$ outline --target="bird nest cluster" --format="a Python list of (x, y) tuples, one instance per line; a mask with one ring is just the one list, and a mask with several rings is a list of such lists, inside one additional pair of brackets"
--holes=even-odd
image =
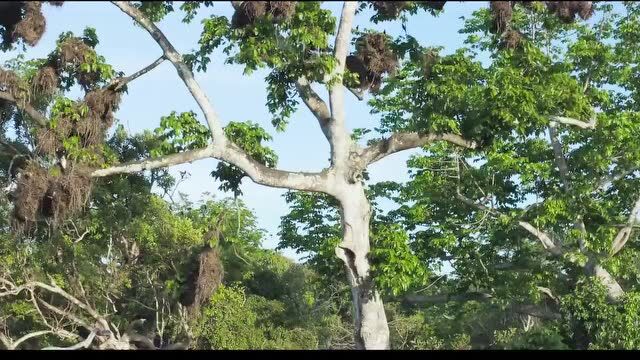
[[(65, 166), (59, 164), (48, 170), (31, 161), (19, 174), (14, 195), (14, 229), (19, 231), (31, 228), (40, 217), (51, 221), (53, 225), (58, 225), (63, 220), (82, 208), (90, 194), (91, 186), (90, 169), (79, 163), (65, 160)], [(69, 116), (58, 116), (55, 127), (41, 128), (36, 134), (38, 154), (53, 157), (65, 157), (64, 141), (74, 135), (80, 139), (80, 148), (89, 149), (94, 153), (100, 153), (106, 132), (113, 122), (113, 113), (120, 100), (120, 94), (108, 88), (88, 92), (83, 101), (75, 105), (79, 111), (86, 106), (85, 115), (75, 119)]]
[[(33, 159), (24, 163), (18, 171), (15, 190), (11, 196), (14, 204), (12, 222), (14, 229), (20, 231), (31, 228), (40, 220), (50, 220), (54, 226), (81, 208), (88, 198), (91, 188), (90, 167), (97, 164), (77, 161), (75, 154), (69, 155), (65, 143), (71, 138), (79, 139), (74, 150), (93, 155), (100, 155), (107, 131), (114, 123), (114, 113), (118, 108), (122, 95), (111, 86), (101, 87), (96, 86), (99, 77), (84, 76), (79, 69), (93, 50), (80, 39), (71, 37), (63, 41), (56, 52), (39, 68), (28, 84), (15, 73), (11, 71), (0, 69), (0, 89), (15, 97), (18, 107), (24, 107), (33, 98), (44, 95), (54, 95), (61, 83), (61, 73), (66, 72), (74, 75), (87, 92), (82, 100), (70, 103), (70, 107), (56, 113), (48, 124), (37, 129), (35, 135), (36, 142), (35, 155), (57, 161), (54, 165), (47, 168), (42, 165), (51, 161), (37, 161)], [(95, 156), (95, 161), (101, 161), (99, 156)]]
[(575, 21), (577, 16), (584, 20), (588, 20), (592, 16), (594, 11), (592, 1), (545, 1), (547, 9), (551, 12), (556, 14), (560, 20), (566, 23), (571, 23)]
[[(520, 43), (523, 37), (522, 33), (511, 27), (511, 22), (513, 14), (513, 10), (516, 5), (520, 5), (526, 8), (531, 8), (532, 3), (525, 1), (490, 1), (490, 10), (492, 17), (492, 21), (490, 31), (495, 34), (501, 35), (501, 46), (512, 49), (517, 47)], [(563, 22), (569, 24), (574, 22), (577, 16), (584, 20), (589, 19), (593, 14), (594, 10), (592, 1), (545, 1), (544, 3), (550, 13), (554, 14)]]
[[(114, 121), (114, 117), (113, 112), (116, 111), (120, 101), (120, 93), (109, 88), (93, 90), (86, 94), (83, 101), (74, 104), (74, 111), (68, 115), (60, 114), (56, 119), (55, 126), (47, 128), (42, 128), (37, 131), (37, 150), (40, 155), (45, 155), (54, 156), (64, 151), (64, 141), (70, 137), (75, 136), (79, 138), (81, 147), (95, 151), (99, 151), (107, 131), (112, 125)], [(77, 114), (85, 114), (76, 118)]]
[(192, 262), (192, 268), (187, 279), (184, 290), (181, 295), (180, 301), (183, 306), (187, 307), (189, 313), (194, 315), (200, 313), (200, 308), (207, 303), (216, 290), (223, 281), (224, 270), (220, 255), (218, 248), (212, 248), (206, 245), (199, 253)]
[(382, 33), (370, 33), (362, 36), (356, 40), (356, 50), (354, 54), (350, 55), (346, 58), (346, 66), (347, 70), (358, 75), (358, 85), (361, 90), (369, 90), (374, 93), (379, 91), (382, 81), (382, 76), (386, 74), (393, 75), (397, 69), (398, 65), (398, 60), (397, 56), (393, 51), (390, 46), (388, 37)]
[(21, 79), (18, 75), (11, 71), (5, 70), (0, 67), (0, 91), (6, 92), (14, 98), (18, 102), (22, 104), (28, 102), (30, 94), (29, 87), (26, 82)]
[(86, 91), (88, 91), (94, 88), (96, 83), (100, 79), (100, 75), (97, 70), (91, 71), (78, 71), (80, 65), (87, 62), (87, 56), (95, 51), (80, 38), (71, 37), (65, 40), (58, 48), (55, 59), (50, 60), (56, 64), (57, 68), (61, 70), (66, 69), (76, 75), (76, 79), (79, 85)]
[(46, 169), (35, 161), (29, 161), (25, 167), (19, 172), (16, 191), (12, 194), (14, 207), (11, 221), (13, 229), (20, 232), (33, 228), (41, 218), (51, 220), (52, 225), (57, 225), (62, 221), (82, 208), (88, 199), (91, 188), (91, 179), (87, 171), (79, 168), (72, 168), (64, 170), (57, 168)]
[(93, 148), (97, 151), (102, 142), (107, 131), (114, 123), (114, 113), (118, 108), (122, 95), (111, 87), (97, 88), (95, 85), (99, 78), (97, 74), (88, 73), (76, 70), (86, 61), (87, 55), (94, 50), (80, 39), (71, 37), (62, 42), (54, 56), (37, 72), (32, 81), (32, 89), (41, 94), (53, 94), (60, 84), (60, 73), (65, 70), (73, 72), (79, 84), (87, 91), (83, 100), (75, 103), (73, 111), (57, 115), (54, 126), (40, 129), (37, 134), (38, 144), (38, 152), (42, 155), (55, 155), (63, 151), (64, 140), (72, 136), (78, 136), (82, 148)]
[(233, 14), (231, 24), (233, 28), (244, 28), (254, 24), (260, 19), (269, 17), (273, 23), (281, 23), (290, 19), (295, 14), (296, 2), (294, 1), (244, 1), (238, 7)]
[(402, 12), (416, 5), (431, 11), (437, 11), (442, 10), (446, 2), (447, 1), (371, 1), (367, 2), (376, 13), (378, 20), (388, 20), (397, 19)]
[[(31, 46), (35, 46), (41, 38), (44, 33), (46, 25), (46, 21), (42, 12), (42, 6), (43, 2), (29, 1), (9, 1), (0, 3), (0, 25), (3, 29), (2, 36), (3, 45), (8, 46), (21, 39), (27, 44)], [(55, 6), (61, 6), (64, 1), (48, 1), (49, 4)]]

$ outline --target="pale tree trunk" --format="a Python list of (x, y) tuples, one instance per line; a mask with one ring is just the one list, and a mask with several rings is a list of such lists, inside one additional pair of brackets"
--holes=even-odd
[[(433, 134), (399, 133), (371, 145), (365, 149), (361, 149), (352, 142), (349, 131), (345, 125), (346, 117), (344, 106), (344, 87), (340, 79), (343, 75), (352, 36), (352, 25), (358, 5), (355, 1), (344, 1), (335, 41), (334, 54), (337, 64), (325, 81), (337, 79), (329, 89), (330, 106), (315, 93), (306, 79), (300, 78), (297, 82), (297, 89), (305, 104), (316, 117), (323, 132), (330, 144), (332, 167), (317, 173), (293, 172), (269, 168), (258, 162), (225, 136), (222, 126), (212, 105), (182, 57), (158, 27), (129, 2), (113, 1), (114, 4), (146, 30), (163, 50), (163, 56), (147, 68), (152, 68), (164, 60), (170, 61), (203, 113), (209, 127), (213, 142), (205, 148), (121, 165), (92, 172), (93, 178), (125, 173), (130, 173), (181, 164), (207, 158), (214, 158), (236, 166), (242, 170), (257, 184), (273, 187), (324, 193), (336, 197), (341, 205), (343, 232), (343, 241), (336, 250), (338, 256), (345, 264), (353, 295), (356, 341), (358, 348), (371, 349), (388, 349), (390, 344), (388, 326), (382, 302), (370, 276), (368, 259), (370, 207), (362, 184), (352, 176), (360, 174), (369, 164), (396, 152), (422, 146), (430, 142), (444, 140), (463, 147), (476, 148), (475, 142), (468, 141), (455, 134)], [(124, 80), (129, 81), (148, 70), (143, 70)], [(241, 5), (242, 1), (233, 1), (232, 5), (236, 8)]]
[[(578, 239), (580, 252), (588, 256), (589, 260), (583, 269), (587, 275), (596, 277), (605, 287), (607, 291), (607, 295), (610, 301), (617, 301), (624, 295), (624, 291), (612, 275), (598, 263), (597, 257), (586, 249), (585, 241), (587, 233), (582, 216), (578, 215), (573, 226), (584, 235)], [(568, 194), (572, 186), (569, 182), (569, 172), (565, 157), (562, 150), (562, 146), (558, 137), (557, 128), (558, 122), (562, 123), (576, 125), (584, 129), (593, 129), (596, 125), (596, 119), (594, 116), (589, 123), (582, 122), (567, 118), (554, 116), (548, 128), (550, 140), (554, 153), (555, 161), (559, 171), (560, 178), (564, 192)], [(631, 232), (623, 229), (612, 246), (613, 255), (623, 247), (626, 240), (624, 236)], [(640, 209), (640, 199), (638, 199), (629, 219), (629, 224), (633, 224), (637, 213)]]
[(610, 301), (618, 301), (625, 293), (623, 289), (615, 279), (609, 272), (596, 262), (592, 260), (585, 265), (585, 271), (587, 275), (597, 277), (604, 286), (607, 292), (607, 296)]
[(370, 206), (364, 192), (363, 186), (359, 183), (345, 185), (346, 191), (342, 192), (340, 199), (343, 231), (343, 241), (336, 249), (337, 255), (345, 264), (348, 280), (351, 286), (353, 303), (353, 313), (355, 325), (355, 342), (358, 349), (390, 349), (389, 332), (386, 316), (381, 298), (375, 288), (373, 280), (370, 274), (370, 266), (368, 258), (370, 247), (369, 234)]

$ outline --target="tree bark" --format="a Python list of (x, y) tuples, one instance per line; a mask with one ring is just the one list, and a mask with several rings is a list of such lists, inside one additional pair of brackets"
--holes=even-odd
[(370, 207), (362, 185), (358, 184), (345, 184), (339, 198), (341, 205), (341, 215), (343, 231), (343, 240), (336, 250), (337, 255), (345, 264), (348, 279), (352, 292), (355, 329), (355, 341), (357, 348), (371, 350), (390, 349), (389, 331), (386, 316), (381, 298), (375, 288), (373, 280), (370, 274), (370, 267), (368, 256), (370, 248), (369, 235)]
[(591, 260), (586, 264), (585, 269), (586, 274), (590, 276), (594, 276), (599, 279), (601, 283), (605, 286), (607, 292), (607, 296), (609, 300), (615, 302), (620, 300), (620, 299), (625, 293), (623, 289), (611, 274), (594, 260)]

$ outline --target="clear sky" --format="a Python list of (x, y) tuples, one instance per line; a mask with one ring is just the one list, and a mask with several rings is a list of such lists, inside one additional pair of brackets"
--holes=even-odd
[[(286, 131), (278, 133), (272, 128), (266, 106), (265, 71), (259, 71), (244, 77), (241, 67), (225, 65), (222, 53), (212, 58), (207, 73), (196, 76), (223, 122), (248, 120), (259, 123), (275, 137), (269, 145), (279, 154), (279, 168), (294, 171), (319, 171), (328, 165), (329, 147), (315, 119), (303, 105), (293, 117)], [(78, 2), (66, 1), (63, 7), (43, 6), (47, 24), (46, 32), (36, 47), (27, 49), (27, 58), (44, 57), (55, 48), (55, 42), (60, 32), (71, 31), (80, 35), (85, 27), (95, 27), (100, 41), (97, 50), (116, 70), (130, 74), (151, 63), (163, 53), (145, 30), (134, 25), (132, 20), (109, 2)], [(172, 112), (195, 111), (205, 123), (199, 109), (170, 63), (166, 62), (132, 83), (115, 117), (132, 133), (157, 127), (161, 117)], [(436, 18), (423, 13), (410, 19), (406, 30), (425, 46), (444, 46), (444, 53), (450, 53), (462, 45), (463, 36), (457, 33), (462, 23), (461, 17), (488, 5), (487, 1), (473, 2), (448, 2), (442, 15)], [(287, 213), (287, 206), (282, 196), (285, 191), (257, 185), (246, 178), (242, 186), (242, 200), (255, 212), (259, 223), (269, 234), (263, 245), (271, 249), (277, 245), (277, 235), (280, 217)], [(211, 14), (231, 16), (233, 11), (229, 2), (220, 2), (204, 11), (189, 25), (181, 23), (180, 12), (169, 16), (158, 25), (178, 50), (185, 53), (195, 48), (201, 31), (200, 21)], [(208, 191), (218, 198), (232, 195), (222, 193), (217, 189), (219, 185), (208, 175), (216, 166), (214, 159), (173, 167), (173, 173), (183, 170), (191, 174), (190, 178), (181, 184), (178, 190), (189, 195), (195, 201)], [(384, 159), (370, 168), (371, 181), (407, 180), (406, 161), (412, 152), (404, 152)], [(347, 125), (350, 129), (376, 126), (377, 117), (370, 115), (365, 101), (360, 102), (347, 91), (346, 96)], [(356, 25), (382, 30), (392, 35), (400, 34), (402, 30), (399, 23), (368, 24), (369, 11), (356, 16)], [(324, 1), (322, 6), (338, 14), (343, 2)], [(18, 55), (20, 51), (0, 53), (0, 63)], [(299, 258), (293, 251), (283, 251), (284, 256)], [(318, 92), (326, 97), (326, 92)]]

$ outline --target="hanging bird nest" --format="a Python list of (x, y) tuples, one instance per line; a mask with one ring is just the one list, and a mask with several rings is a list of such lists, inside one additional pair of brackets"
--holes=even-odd
[(231, 22), (232, 28), (243, 28), (251, 24), (255, 23), (258, 19), (266, 14), (267, 1), (244, 1), (235, 11), (232, 17), (232, 21)]
[(394, 19), (398, 17), (404, 9), (405, 10), (411, 3), (407, 1), (371, 1), (370, 3), (375, 11), (381, 16), (388, 19)]
[(379, 91), (382, 81), (383, 74), (394, 74), (398, 66), (398, 60), (396, 55), (389, 46), (387, 36), (381, 33), (371, 33), (362, 36), (356, 40), (356, 50), (355, 54), (347, 57), (345, 65), (350, 72), (358, 74), (359, 85), (361, 90), (369, 90), (374, 93)]
[(85, 95), (84, 102), (89, 109), (89, 116), (97, 121), (96, 122), (106, 129), (112, 125), (114, 119), (113, 112), (117, 111), (121, 100), (121, 96), (120, 92), (115, 91), (110, 88), (104, 88), (96, 90), (90, 92)]
[(431, 74), (433, 67), (438, 61), (439, 57), (437, 52), (431, 49), (429, 49), (422, 54), (422, 60), (421, 58), (422, 66), (422, 73), (424, 78), (429, 78)]
[(76, 111), (79, 112), (82, 105), (86, 105), (88, 112), (79, 119), (75, 120), (65, 116), (61, 116), (57, 118), (55, 128), (49, 129), (40, 129), (36, 135), (37, 143), (37, 150), (39, 154), (53, 156), (63, 151), (63, 141), (70, 136), (80, 136), (81, 143), (84, 148), (95, 147), (101, 144), (107, 131), (113, 123), (114, 119), (113, 112), (117, 110), (121, 98), (120, 93), (107, 88), (92, 91), (86, 94), (83, 102), (76, 104)]
[(42, 212), (45, 217), (52, 219), (54, 224), (58, 224), (79, 210), (82, 209), (88, 198), (91, 190), (91, 180), (90, 176), (77, 171), (71, 171), (70, 173), (59, 176), (50, 176), (47, 191), (43, 200)]
[(219, 249), (205, 246), (193, 261), (192, 270), (189, 274), (185, 285), (185, 289), (181, 295), (180, 301), (182, 305), (186, 306), (191, 316), (196, 316), (200, 313), (200, 308), (208, 302), (215, 291), (223, 281), (224, 269), (220, 257)]
[(48, 64), (38, 70), (32, 81), (32, 87), (35, 93), (41, 94), (47, 96), (51, 96), (55, 94), (60, 84), (60, 79), (56, 69), (53, 65)]
[(445, 4), (448, 1), (418, 1), (418, 3), (421, 3), (425, 5), (429, 8), (435, 10), (441, 10), (443, 9)]
[(2, 99), (0, 99), (0, 119), (4, 121), (4, 120), (8, 119), (14, 114), (15, 110), (14, 104), (6, 100)]
[(244, 1), (236, 10), (233, 14), (231, 24), (232, 28), (243, 28), (255, 24), (259, 19), (270, 15), (273, 22), (276, 23), (281, 23), (290, 19), (295, 12), (296, 2), (292, 1)]
[(361, 59), (367, 68), (372, 72), (377, 74), (394, 73), (398, 65), (397, 57), (389, 47), (388, 40), (385, 34), (379, 33), (372, 33), (360, 37), (356, 42), (356, 56)]
[[(46, 26), (46, 21), (41, 9), (43, 2), (29, 1), (4, 1), (0, 3), (0, 25), (3, 29), (2, 37), (3, 45), (8, 46), (12, 44), (20, 38), (27, 44), (34, 47), (39, 41), (44, 33)], [(48, 3), (53, 6), (62, 6), (63, 1), (49, 1)]]
[(31, 46), (35, 46), (41, 38), (44, 33), (46, 25), (46, 21), (41, 10), (42, 2), (28, 1), (24, 3), (24, 16), (21, 21), (16, 24), (12, 34), (13, 41), (15, 41), (19, 38), (22, 38), (24, 42)]
[(562, 22), (569, 24), (574, 22), (577, 14), (582, 20), (587, 20), (594, 14), (593, 1), (545, 1), (547, 8), (550, 12), (555, 13)]
[(105, 133), (106, 129), (104, 127), (100, 122), (93, 119), (89, 117), (85, 117), (76, 123), (75, 129), (77, 133), (81, 138), (83, 146), (87, 147), (100, 144), (104, 138)]
[(295, 1), (267, 1), (267, 14), (271, 14), (272, 18), (275, 23), (281, 23), (286, 21), (290, 19), (295, 13), (296, 5), (297, 5)]
[(32, 228), (41, 218), (51, 221), (52, 225), (56, 226), (69, 216), (82, 209), (88, 198), (91, 190), (91, 178), (87, 171), (71, 168), (65, 171), (59, 171), (57, 175), (31, 160), (19, 173), (16, 189), (12, 195), (14, 206), (11, 222), (13, 229), (19, 232)]
[(34, 162), (29, 162), (20, 172), (18, 177), (16, 189), (12, 195), (14, 205), (11, 224), (14, 229), (21, 231), (26, 227), (30, 227), (37, 222), (39, 212), (42, 206), (42, 201), (48, 188), (48, 174), (47, 170), (41, 167)]
[(523, 38), (522, 34), (516, 30), (510, 29), (505, 31), (501, 39), (500, 46), (507, 49), (515, 49), (520, 45)]
[(77, 73), (76, 78), (79, 84), (86, 93), (96, 88), (97, 84), (101, 77), (100, 73), (97, 71), (93, 71), (87, 72), (81, 71)]
[(29, 87), (17, 74), (12, 71), (0, 69), (0, 91), (4, 91), (7, 92), (19, 102), (26, 102), (29, 97)]
[(36, 149), (37, 153), (41, 155), (47, 155), (51, 156), (55, 155), (62, 150), (62, 144), (59, 138), (53, 129), (39, 129), (36, 135), (37, 146)]
[(86, 54), (92, 52), (93, 50), (90, 46), (83, 42), (81, 38), (71, 37), (64, 40), (60, 45), (58, 51), (58, 58), (60, 66), (58, 67), (63, 67), (67, 65), (78, 66), (86, 61)]
[(0, 2), (0, 25), (3, 29), (2, 36), (3, 45), (9, 45), (13, 43), (13, 33), (17, 24), (22, 20), (22, 11), (24, 6), (24, 2), (9, 1), (5, 2)]
[(513, 12), (513, 2), (509, 1), (490, 1), (490, 9), (492, 16), (492, 23), (490, 28), (490, 32), (496, 34), (502, 34), (507, 31), (510, 27), (510, 23), (512, 18)]

